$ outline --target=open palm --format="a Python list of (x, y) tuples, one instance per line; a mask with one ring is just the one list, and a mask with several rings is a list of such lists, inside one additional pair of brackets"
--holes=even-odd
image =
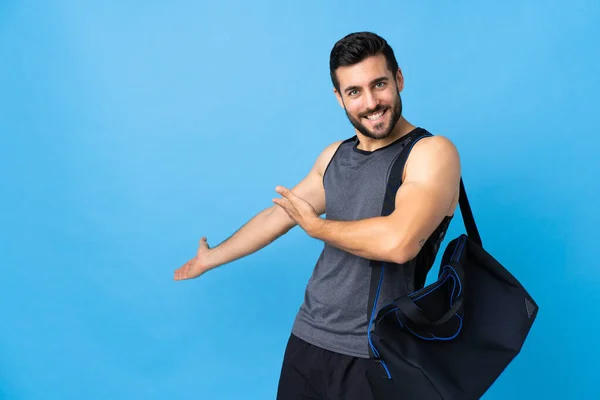
[(206, 237), (202, 237), (200, 240), (196, 256), (174, 271), (174, 280), (183, 280), (197, 278), (208, 270), (208, 255), (210, 248), (208, 245)]

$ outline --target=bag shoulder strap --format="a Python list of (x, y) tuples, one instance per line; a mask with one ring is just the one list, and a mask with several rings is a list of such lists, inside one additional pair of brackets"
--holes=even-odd
[(482, 247), (482, 243), (480, 235), (477, 227), (475, 221), (466, 192), (464, 185), (463, 179), (461, 176), (460, 185), (459, 204), (461, 213), (466, 231), (467, 235), (480, 246)]

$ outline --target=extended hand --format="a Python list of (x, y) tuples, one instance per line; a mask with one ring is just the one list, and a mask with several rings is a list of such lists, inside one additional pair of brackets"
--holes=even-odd
[(289, 217), (295, 221), (299, 226), (312, 236), (314, 231), (318, 226), (320, 219), (314, 207), (308, 202), (295, 194), (290, 190), (281, 186), (277, 186), (275, 191), (284, 197), (283, 198), (273, 199), (273, 202), (285, 210)]
[(207, 257), (210, 249), (207, 243), (207, 238), (203, 236), (200, 240), (199, 245), (196, 256), (190, 260), (181, 267), (177, 269), (174, 273), (174, 280), (182, 280), (196, 278), (198, 277), (210, 269), (207, 262)]

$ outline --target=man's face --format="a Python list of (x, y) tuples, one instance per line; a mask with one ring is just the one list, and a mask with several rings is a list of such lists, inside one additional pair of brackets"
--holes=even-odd
[(336, 72), (340, 87), (340, 92), (335, 91), (341, 106), (345, 108), (346, 114), (353, 126), (364, 135), (373, 139), (383, 139), (390, 135), (402, 113), (402, 106), (399, 93), (403, 86), (403, 80), (400, 72), (395, 74), (388, 70), (384, 55), (370, 57), (355, 65), (338, 68)]

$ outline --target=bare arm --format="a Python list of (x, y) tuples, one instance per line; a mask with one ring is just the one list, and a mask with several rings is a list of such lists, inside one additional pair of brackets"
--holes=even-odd
[[(201, 243), (196, 257), (185, 264), (175, 272), (175, 279), (187, 279), (195, 277), (209, 270), (234, 261), (254, 253), (270, 244), (293, 228), (297, 224), (279, 207), (274, 205), (258, 213), (231, 236), (216, 247), (210, 249), (206, 243)], [(292, 189), (294, 193), (302, 197), (313, 206), (319, 215), (325, 214), (325, 193), (323, 185), (323, 174), (337, 148), (341, 142), (337, 142), (328, 146), (319, 156), (307, 176)]]
[(396, 195), (395, 210), (391, 215), (384, 217), (377, 217), (354, 221), (334, 221), (317, 218), (308, 233), (313, 237), (361, 257), (376, 260), (389, 261), (401, 264), (415, 257), (419, 252), (423, 242), (429, 237), (445, 216), (453, 212), (456, 204), (460, 178), (460, 163), (458, 154), (453, 144), (444, 137), (438, 136), (421, 140), (413, 149), (405, 169), (405, 178)]
[[(296, 226), (296, 222), (288, 216), (286, 212), (278, 206), (274, 205), (262, 211), (254, 217), (228, 239), (212, 250), (208, 258), (208, 267), (211, 268), (231, 262), (251, 254), (265, 247), (283, 235)], [(291, 190), (299, 196), (302, 197), (314, 207), (318, 215), (325, 214), (325, 193), (322, 181), (324, 172), (340, 142), (336, 142), (328, 147), (321, 153), (305, 178)]]

